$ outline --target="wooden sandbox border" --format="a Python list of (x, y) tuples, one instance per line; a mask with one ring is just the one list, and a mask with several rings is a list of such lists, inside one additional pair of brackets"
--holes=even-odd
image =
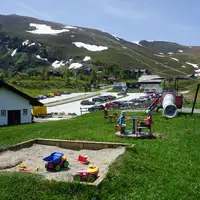
[[(6, 151), (10, 150), (11, 151), (17, 151), (24, 148), (29, 148), (35, 144), (46, 145), (51, 146), (55, 146), (66, 149), (79, 150), (85, 149), (92, 150), (99, 150), (107, 148), (113, 148), (113, 149), (121, 146), (122, 147), (132, 147), (136, 146), (134, 144), (124, 143), (104, 142), (87, 141), (75, 140), (69, 140), (49, 139), (37, 138), (35, 139), (29, 140), (12, 146), (6, 147), (8, 148), (2, 149), (1, 148), (0, 153)], [(96, 179), (93, 183), (91, 183), (81, 182), (81, 184), (91, 185), (94, 186), (98, 186), (103, 180), (106, 176), (107, 172), (106, 172)], [(113, 164), (111, 163), (108, 168)], [(117, 156), (116, 160), (118, 158)]]

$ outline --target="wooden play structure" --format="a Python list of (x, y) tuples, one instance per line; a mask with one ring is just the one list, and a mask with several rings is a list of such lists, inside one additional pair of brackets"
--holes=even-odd
[(152, 137), (152, 133), (142, 130), (146, 130), (149, 128), (144, 124), (146, 124), (143, 117), (126, 117), (126, 120), (131, 120), (132, 122), (131, 129), (133, 130), (127, 130), (126, 131), (127, 127), (119, 126), (117, 123), (115, 126), (115, 131), (118, 131), (114, 134), (118, 137), (135, 138), (150, 138)]

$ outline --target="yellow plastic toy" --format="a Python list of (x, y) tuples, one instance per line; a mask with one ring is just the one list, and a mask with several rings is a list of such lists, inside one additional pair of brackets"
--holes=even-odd
[(20, 163), (22, 164), (18, 165), (18, 168), (22, 168), (23, 169), (27, 168), (25, 163)]
[(66, 156), (62, 156), (61, 159), (62, 160), (67, 160), (67, 157)]
[(36, 171), (39, 171), (40, 170), (40, 166), (37, 166), (36, 169)]
[(88, 167), (87, 172), (89, 173), (93, 173), (97, 175), (99, 171), (99, 168), (94, 165), (90, 164)]

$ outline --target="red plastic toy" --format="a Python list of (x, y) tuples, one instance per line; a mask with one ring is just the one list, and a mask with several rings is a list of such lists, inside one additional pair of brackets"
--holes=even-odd
[(83, 164), (88, 164), (89, 163), (87, 159), (87, 156), (85, 156), (79, 155), (78, 157), (78, 161), (82, 163)]
[(31, 172), (31, 170), (26, 169), (22, 168), (18, 169), (23, 172)]

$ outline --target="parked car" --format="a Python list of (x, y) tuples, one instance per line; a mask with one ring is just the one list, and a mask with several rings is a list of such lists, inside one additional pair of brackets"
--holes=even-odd
[(112, 102), (108, 102), (110, 103), (106, 103), (105, 106), (106, 108), (110, 109), (114, 108), (118, 108), (119, 106), (119, 105)]
[(83, 105), (94, 105), (96, 103), (94, 101), (84, 100), (83, 101), (82, 100), (80, 104)]
[(101, 96), (99, 97), (105, 100), (103, 101), (108, 101), (110, 99), (106, 96)]
[(93, 112), (99, 110), (103, 110), (104, 108), (104, 106), (102, 105), (95, 105), (90, 108), (88, 108), (89, 113), (90, 112)]
[(35, 99), (38, 100), (46, 99), (47, 98), (46, 95), (38, 95), (40, 96), (36, 96)]
[(61, 93), (57, 92), (53, 94), (56, 96), (61, 96)]
[(134, 102), (130, 101), (124, 101), (124, 105), (126, 106), (130, 106), (134, 105)]
[(127, 92), (123, 91), (119, 93), (116, 95), (123, 96), (127, 95)]
[(116, 96), (111, 95), (107, 95), (103, 97), (107, 97), (109, 99), (107, 100), (112, 100), (116, 99)]
[(99, 97), (92, 98), (92, 101), (95, 102), (105, 102), (106, 101), (105, 98), (100, 97)]
[(48, 93), (47, 96), (48, 98), (55, 97), (55, 94), (53, 93)]
[(125, 102), (123, 101), (113, 101), (113, 103), (118, 105), (118, 107), (123, 106), (125, 106)]
[(71, 92), (69, 92), (63, 91), (65, 92), (60, 92), (61, 94), (66, 95), (71, 94)]

